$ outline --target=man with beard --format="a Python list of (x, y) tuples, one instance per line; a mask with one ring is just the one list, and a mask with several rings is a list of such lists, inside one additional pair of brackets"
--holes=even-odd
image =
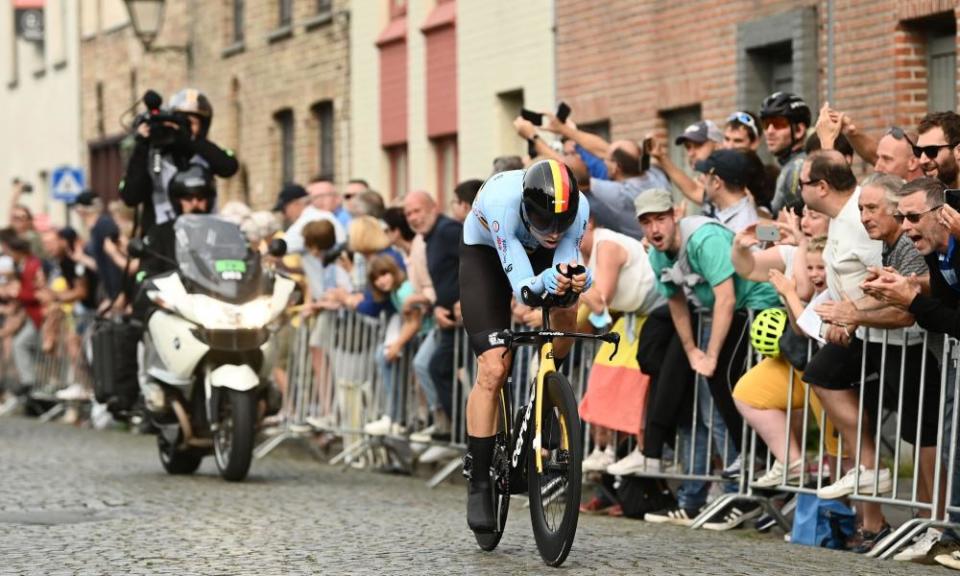
[(922, 170), (925, 176), (936, 178), (942, 182), (948, 188), (957, 188), (958, 165), (954, 149), (960, 142), (960, 116), (952, 111), (927, 114), (921, 121), (918, 127), (919, 136), (913, 148), (914, 155), (920, 160)]

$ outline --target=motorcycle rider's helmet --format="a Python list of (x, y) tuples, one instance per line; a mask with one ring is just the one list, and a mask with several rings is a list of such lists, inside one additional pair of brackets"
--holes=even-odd
[(571, 169), (564, 164), (553, 159), (546, 159), (535, 162), (524, 171), (521, 210), (522, 221), (529, 231), (542, 235), (563, 232), (573, 224), (579, 209), (579, 191), (576, 179)]
[(792, 93), (786, 92), (775, 92), (763, 100), (760, 111), (760, 118), (782, 117), (787, 119), (794, 126), (801, 123), (809, 128), (811, 125), (811, 110), (805, 101), (800, 97)]
[(216, 188), (215, 181), (209, 169), (199, 164), (192, 164), (186, 168), (177, 172), (171, 180), (168, 188), (170, 199), (176, 213), (181, 214), (180, 198), (200, 196), (208, 201), (205, 213), (210, 213), (213, 208), (213, 204), (216, 194)]
[(788, 317), (784, 310), (779, 308), (768, 308), (757, 314), (751, 326), (750, 331), (751, 342), (755, 350), (764, 357), (777, 358), (780, 354), (779, 341), (787, 327)]
[(184, 114), (197, 117), (200, 121), (201, 127), (197, 139), (205, 139), (209, 131), (213, 115), (213, 108), (208, 98), (199, 90), (192, 88), (186, 88), (177, 92), (171, 97), (168, 107), (171, 112)]

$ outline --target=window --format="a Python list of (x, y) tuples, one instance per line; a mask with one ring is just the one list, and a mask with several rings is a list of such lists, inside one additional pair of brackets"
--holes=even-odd
[(609, 120), (598, 121), (578, 124), (578, 129), (582, 131), (591, 133), (601, 137), (609, 143), (611, 140), (611, 129)]
[(928, 36), (927, 65), (927, 88), (928, 92), (927, 105), (929, 112), (952, 111), (956, 109), (956, 73), (957, 69), (956, 56), (956, 32)]
[(125, 167), (121, 152), (121, 143), (123, 136), (90, 142), (88, 148), (90, 187), (98, 192), (107, 201), (116, 199), (118, 195), (118, 189)]
[(317, 0), (316, 14), (320, 15), (329, 14), (332, 10), (332, 0)]
[(97, 134), (101, 137), (103, 137), (105, 133), (104, 102), (104, 86), (102, 81), (98, 81), (95, 86), (95, 97), (96, 119)]
[(447, 201), (453, 199), (453, 193), (458, 181), (458, 172), (457, 168), (458, 158), (457, 136), (449, 136), (432, 140), (436, 157), (437, 183), (437, 198), (439, 206), (446, 206)]
[(242, 43), (244, 40), (245, 5), (245, 0), (233, 0), (232, 42), (237, 43)]
[(292, 110), (286, 109), (275, 114), (275, 120), (279, 134), (280, 172), (281, 182), (286, 183), (293, 182), (295, 178), (295, 147), (294, 118)]
[(279, 16), (278, 21), (279, 27), (287, 27), (292, 24), (293, 12), (293, 0), (279, 0), (278, 4)]
[(333, 180), (335, 175), (335, 142), (334, 119), (334, 107), (330, 100), (313, 105), (312, 110), (317, 127), (318, 145), (318, 168), (317, 173), (322, 174)]
[(692, 174), (688, 166), (684, 147), (674, 145), (676, 138), (684, 133), (685, 129), (692, 124), (701, 120), (701, 107), (698, 105), (690, 107), (666, 111), (661, 114), (667, 129), (667, 139), (670, 158), (676, 165), (682, 167), (690, 174)]
[(787, 91), (795, 93), (804, 98), (812, 110), (819, 110), (818, 97), (819, 93), (818, 84), (819, 63), (817, 50), (818, 28), (818, 17), (816, 6), (807, 6), (783, 12), (737, 25), (737, 105), (739, 109), (757, 110), (765, 97), (777, 91)]
[(514, 119), (520, 114), (520, 110), (524, 105), (524, 94), (522, 89), (498, 94), (498, 124), (500, 139), (500, 143), (498, 156), (505, 155), (516, 155), (521, 157), (527, 153), (527, 142), (517, 136), (513, 123)]
[(385, 149), (388, 157), (390, 169), (389, 174), (390, 174), (389, 191), (391, 200), (402, 197), (407, 193), (408, 170), (407, 147), (406, 143), (400, 145), (392, 146)]

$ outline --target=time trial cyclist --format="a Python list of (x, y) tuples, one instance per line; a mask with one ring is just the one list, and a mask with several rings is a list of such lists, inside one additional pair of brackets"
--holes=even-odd
[[(460, 248), (460, 292), (463, 321), (479, 365), (476, 382), (467, 400), (466, 417), (468, 451), (464, 459), (464, 469), (469, 479), (468, 498), (468, 525), (476, 532), (490, 532), (496, 528), (490, 485), (490, 470), (495, 442), (498, 394), (511, 368), (511, 354), (504, 355), (506, 344), (496, 333), (511, 326), (511, 296), (524, 303), (524, 293), (564, 295), (570, 291), (581, 293), (592, 284), (589, 270), (567, 278), (567, 267), (579, 264), (579, 249), (589, 216), (589, 205), (578, 189), (574, 175), (569, 167), (553, 159), (536, 161), (526, 169), (503, 172), (493, 176), (484, 183), (464, 224), (463, 241)], [(566, 308), (552, 308), (550, 314), (551, 326), (558, 330), (574, 330), (576, 323), (576, 298)], [(571, 343), (567, 338), (556, 342), (555, 355), (558, 366), (568, 353)]]

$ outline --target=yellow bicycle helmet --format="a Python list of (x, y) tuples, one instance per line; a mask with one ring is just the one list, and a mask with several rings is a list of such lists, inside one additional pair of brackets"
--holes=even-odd
[(750, 333), (752, 345), (759, 354), (766, 357), (775, 358), (780, 355), (779, 341), (785, 330), (788, 322), (787, 313), (781, 308), (769, 308), (757, 314), (751, 326)]

